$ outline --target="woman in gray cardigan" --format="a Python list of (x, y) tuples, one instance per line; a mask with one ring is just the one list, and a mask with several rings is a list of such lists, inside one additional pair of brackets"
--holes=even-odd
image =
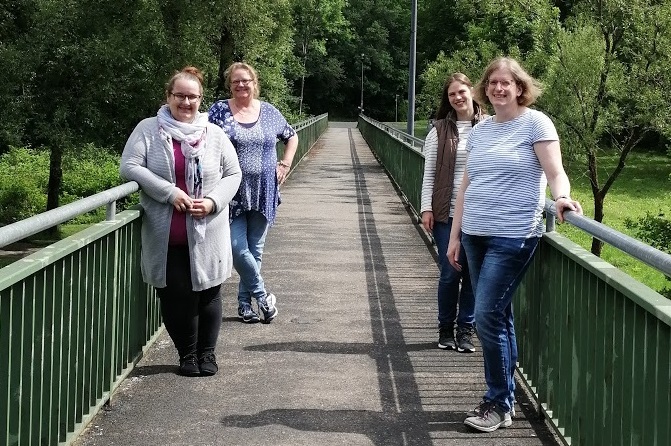
[(141, 186), (140, 203), (144, 210), (142, 229), (142, 269), (144, 280), (158, 290), (164, 324), (180, 355), (179, 373), (187, 376), (214, 375), (218, 369), (214, 352), (222, 318), (220, 285), (231, 276), (232, 260), (228, 212), (228, 205), (239, 187), (241, 172), (235, 150), (222, 129), (208, 122), (207, 114), (198, 111), (202, 98), (202, 73), (194, 67), (186, 67), (171, 78), (166, 86), (167, 104), (161, 107), (156, 116), (142, 120), (130, 135), (122, 155), (120, 171), (124, 178), (135, 181)]

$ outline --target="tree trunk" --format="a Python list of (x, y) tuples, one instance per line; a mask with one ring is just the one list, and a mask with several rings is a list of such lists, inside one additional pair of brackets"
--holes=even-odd
[[(598, 193), (594, 195), (594, 220), (601, 223), (603, 220), (603, 216), (604, 194)], [(591, 252), (595, 255), (599, 257), (601, 256), (603, 246), (603, 242), (595, 237), (593, 237), (591, 249)]]
[(302, 116), (302, 112), (304, 96), (304, 89), (306, 73), (307, 50), (307, 46), (304, 42), (303, 45), (303, 70), (301, 80), (301, 87), (299, 107), (299, 116)]
[[(50, 153), (49, 177), (47, 195), (47, 211), (58, 208), (59, 204), (59, 198), (62, 181), (62, 166), (63, 146), (57, 143), (52, 146)], [(58, 230), (58, 226), (55, 226), (47, 231), (50, 235), (55, 236)]]
[(228, 29), (224, 27), (221, 30), (221, 34), (219, 42), (219, 65), (215, 91), (215, 99), (223, 98), (227, 93), (225, 74), (226, 69), (234, 62), (233, 51), (234, 44), (232, 36)]

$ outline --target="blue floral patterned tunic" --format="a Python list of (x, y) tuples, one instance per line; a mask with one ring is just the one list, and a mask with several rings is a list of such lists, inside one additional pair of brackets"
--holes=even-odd
[(277, 206), (280, 202), (279, 186), (276, 175), (277, 156), (276, 145), (278, 139), (285, 143), (296, 133), (288, 123), (279, 110), (269, 103), (261, 101), (259, 119), (254, 123), (247, 124), (235, 122), (228, 100), (218, 100), (209, 108), (209, 121), (223, 128), (236, 150), (242, 172), (242, 180), (238, 191), (230, 203), (230, 221), (247, 211), (253, 210), (263, 213), (271, 226), (275, 219)]

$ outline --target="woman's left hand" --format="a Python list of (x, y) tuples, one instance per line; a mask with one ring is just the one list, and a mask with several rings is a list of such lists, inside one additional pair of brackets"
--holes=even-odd
[(574, 211), (581, 215), (583, 214), (583, 210), (579, 202), (568, 197), (559, 197), (555, 202), (555, 207), (557, 212), (557, 216), (560, 222), (564, 221), (563, 213), (568, 210), (569, 211)]
[(203, 218), (211, 213), (214, 205), (211, 199), (207, 198), (202, 199), (194, 199), (192, 206), (187, 211), (195, 218)]
[(290, 170), (290, 167), (285, 164), (277, 163), (276, 172), (278, 182), (280, 185), (284, 183), (286, 181), (288, 174)]

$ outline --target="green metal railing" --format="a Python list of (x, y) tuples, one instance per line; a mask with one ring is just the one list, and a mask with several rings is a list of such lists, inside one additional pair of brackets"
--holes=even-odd
[[(142, 281), (140, 265), (140, 241), (141, 211), (139, 207), (115, 215), (114, 201), (137, 190), (137, 184), (132, 182), (0, 229), (0, 247), (39, 232), (106, 204), (108, 219), (0, 269), (0, 446), (69, 444), (104, 405), (163, 329), (155, 291)], [(295, 125), (300, 141), (294, 165), (307, 153), (328, 125), (327, 115), (323, 115)]]
[[(601, 445), (620, 445), (661, 446), (671, 444), (671, 301), (557, 233), (547, 231), (542, 239), (532, 263), (514, 299), (514, 306), (519, 354), (518, 371), (549, 420), (566, 444), (586, 446)], [(403, 190), (414, 209), (419, 209), (418, 191), (423, 173), (423, 163), (416, 158), (423, 157), (417, 150), (395, 138), (369, 118), (359, 117), (359, 129), (371, 148), (397, 185)], [(671, 276), (671, 257), (584, 217), (568, 216), (571, 223), (632, 255)], [(545, 208), (549, 218), (554, 210), (551, 201)]]
[[(328, 114), (323, 114), (301, 122), (293, 126), (294, 130), (298, 133), (299, 137), (298, 147), (296, 151), (292, 165), (292, 169), (299, 164), (300, 160), (307, 154), (319, 137), (326, 129), (328, 126)], [(280, 142), (277, 145), (277, 154), (278, 160), (281, 160), (284, 150), (284, 144)]]
[(530, 268), (515, 298), (515, 311), (519, 353), (519, 371), (541, 404), (542, 408), (569, 445), (623, 445), (659, 446), (671, 444), (669, 421), (671, 414), (671, 302), (654, 291), (557, 233), (546, 233)]
[(2, 269), (0, 280), (0, 354), (3, 366), (0, 375), (0, 433), (7, 436), (0, 444), (15, 445), (33, 444), (52, 445), (69, 440), (70, 434), (79, 430), (98, 410), (129, 372), (161, 325), (157, 302), (151, 290), (142, 282), (139, 261), (140, 210), (129, 210), (117, 215), (115, 220), (97, 224), (72, 237), (58, 242)]
[(421, 205), (421, 189), (424, 166), (424, 157), (420, 148), (408, 142), (406, 138), (398, 137), (396, 132), (388, 132), (385, 125), (360, 114), (358, 121), (358, 128), (364, 138), (373, 151), (378, 160), (386, 170), (396, 188), (403, 194), (405, 199), (412, 209), (413, 214), (419, 219), (419, 212)]

